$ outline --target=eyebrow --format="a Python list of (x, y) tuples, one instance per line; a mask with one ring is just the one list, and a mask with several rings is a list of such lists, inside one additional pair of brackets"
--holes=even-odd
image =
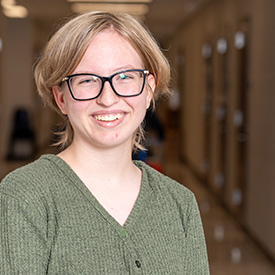
[[(141, 67), (139, 66), (137, 67), (129, 64), (129, 65), (118, 67), (114, 70), (113, 71), (110, 75), (114, 74), (121, 71), (135, 69), (145, 69), (143, 65)], [(84, 73), (90, 74), (94, 74), (99, 75), (101, 74), (96, 73), (93, 71), (77, 71), (72, 73), (73, 74), (83, 74), (81, 73), (86, 74)]]

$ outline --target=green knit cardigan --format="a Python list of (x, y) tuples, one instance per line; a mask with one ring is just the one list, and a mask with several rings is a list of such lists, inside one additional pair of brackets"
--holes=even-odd
[(207, 254), (202, 224), (197, 204), (193, 194), (185, 187), (151, 168), (142, 162), (136, 161), (135, 165), (142, 170), (142, 186), (137, 200), (124, 226), (117, 223), (101, 205), (68, 165), (61, 159), (54, 155), (44, 155), (36, 161), (9, 174), (0, 184), (0, 274), (7, 275), (25, 274), (32, 275), (51, 274), (62, 275), (115, 274), (113, 275), (130, 274), (162, 275), (173, 274), (200, 275), (209, 274)]

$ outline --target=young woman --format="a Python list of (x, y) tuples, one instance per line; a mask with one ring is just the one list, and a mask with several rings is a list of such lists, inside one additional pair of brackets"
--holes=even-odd
[(1, 213), (0, 274), (109, 274), (209, 274), (206, 248), (199, 211), (193, 194), (180, 184), (154, 170), (142, 162), (131, 160), (133, 150), (141, 147), (140, 143), (143, 134), (141, 125), (147, 110), (161, 94), (168, 93), (169, 65), (154, 39), (144, 27), (129, 15), (98, 12), (91, 12), (79, 16), (69, 21), (51, 38), (35, 68), (35, 78), (39, 93), (46, 102), (64, 117), (64, 127), (59, 144), (62, 149), (58, 155), (44, 155), (34, 162), (9, 174), (0, 185)]

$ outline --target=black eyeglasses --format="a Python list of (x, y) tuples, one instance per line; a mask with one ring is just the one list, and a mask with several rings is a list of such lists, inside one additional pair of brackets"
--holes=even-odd
[(149, 71), (145, 70), (137, 69), (131, 69), (118, 72), (108, 77), (103, 77), (98, 75), (87, 73), (83, 73), (70, 75), (63, 78), (61, 84), (66, 81), (70, 92), (74, 100), (81, 101), (85, 101), (94, 99), (100, 96), (103, 90), (104, 85), (107, 80), (112, 88), (116, 95), (123, 97), (132, 97), (140, 95), (143, 92), (146, 80), (146, 76), (149, 75)]

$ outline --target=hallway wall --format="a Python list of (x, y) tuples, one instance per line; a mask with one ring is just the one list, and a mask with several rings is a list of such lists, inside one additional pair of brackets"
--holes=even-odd
[[(14, 128), (14, 116), (17, 109), (23, 109), (27, 111), (29, 115), (30, 129), (34, 132), (35, 136), (34, 153), (51, 152), (52, 148), (49, 147), (49, 143), (53, 135), (52, 130), (57, 119), (55, 113), (48, 108), (45, 108), (37, 93), (33, 77), (33, 70), (35, 62), (49, 37), (48, 29), (29, 18), (20, 19), (4, 17), (0, 8), (0, 36), (3, 42), (3, 48), (0, 54), (0, 155), (0, 180), (9, 172), (27, 163), (37, 156), (31, 154), (29, 158), (8, 160), (7, 157), (10, 150), (11, 138)], [(20, 140), (15, 146), (22, 153), (29, 149), (24, 140)]]
[(275, 20), (274, 16), (275, 2), (271, 1), (254, 1), (254, 9), (258, 11), (254, 16), (254, 21), (253, 28), (255, 34), (252, 39), (253, 46), (251, 56), (251, 82), (250, 121), (250, 129), (249, 158), (250, 164), (248, 178), (249, 184), (247, 190), (247, 201), (246, 222), (252, 233), (260, 239), (271, 252), (275, 255), (275, 238), (274, 234), (275, 228), (275, 183), (275, 124), (274, 122), (275, 114), (275, 41), (274, 28)]
[(32, 77), (33, 55), (32, 47), (33, 43), (32, 38), (32, 31), (30, 19), (9, 19), (1, 15), (0, 20), (1, 29), (0, 33), (3, 43), (3, 48), (1, 52), (0, 73), (1, 71), (0, 94), (1, 116), (1, 124), (0, 163), (0, 176), (4, 175), (7, 172), (5, 159), (7, 158), (9, 143), (12, 131), (15, 109), (22, 108), (28, 110), (32, 110), (34, 97), (34, 89)]
[[(169, 54), (171, 62), (176, 72), (174, 78), (174, 89), (180, 90), (181, 98), (181, 156), (192, 169), (216, 195), (226, 207), (245, 227), (275, 259), (275, 202), (273, 198), (275, 194), (274, 182), (275, 178), (275, 147), (274, 143), (275, 133), (274, 117), (275, 113), (275, 99), (274, 95), (275, 81), (275, 37), (271, 28), (275, 23), (273, 12), (275, 8), (275, 2), (271, 0), (213, 0), (181, 26), (166, 47), (170, 49)], [(241, 45), (243, 36), (245, 44)]]

